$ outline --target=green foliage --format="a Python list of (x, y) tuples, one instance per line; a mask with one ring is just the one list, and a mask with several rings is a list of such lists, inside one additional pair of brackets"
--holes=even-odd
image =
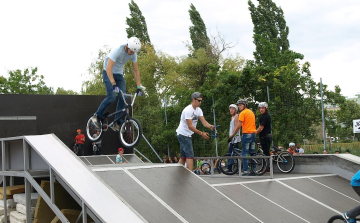
[(93, 60), (88, 69), (88, 73), (86, 79), (82, 84), (82, 88), (81, 93), (84, 95), (106, 95), (106, 91), (103, 82), (103, 71), (104, 69), (103, 64), (106, 58), (110, 51), (110, 49), (108, 46), (104, 46), (104, 49), (100, 49), (97, 55), (97, 57)]
[(72, 90), (65, 90), (64, 88), (60, 87), (58, 88), (57, 89), (57, 90), (55, 94), (58, 95), (78, 95), (78, 93)]
[(53, 94), (53, 88), (46, 86), (44, 80), (44, 76), (36, 74), (37, 72), (37, 67), (33, 68), (28, 68), (23, 71), (16, 69), (18, 70), (9, 71), (9, 78), (7, 79), (1, 76), (0, 79), (0, 92), (4, 94)]
[(208, 49), (209, 47), (210, 41), (208, 36), (207, 35), (206, 27), (204, 22), (201, 17), (199, 12), (196, 10), (195, 6), (191, 3), (189, 12), (190, 18), (191, 21), (193, 25), (189, 27), (190, 35), (190, 37), (192, 41), (192, 45), (195, 50), (197, 50), (201, 48)]
[(131, 3), (129, 3), (130, 14), (131, 18), (126, 18), (126, 24), (130, 27), (126, 28), (127, 35), (127, 39), (134, 36), (138, 38), (143, 43), (147, 44), (151, 44), (150, 38), (148, 34), (147, 25), (145, 19), (145, 17), (143, 16), (141, 11), (136, 3), (132, 0), (131, 1)]

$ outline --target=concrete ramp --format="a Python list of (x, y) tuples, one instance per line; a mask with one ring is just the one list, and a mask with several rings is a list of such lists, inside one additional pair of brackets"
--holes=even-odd
[(24, 138), (31, 146), (43, 159), (62, 179), (86, 205), (94, 213), (100, 218), (102, 222), (118, 222), (120, 217), (126, 222), (142, 222), (145, 220), (126, 204), (123, 199), (106, 186), (79, 158), (75, 156), (71, 150), (59, 140), (56, 136), (51, 134), (47, 135), (29, 136), (24, 136)]
[[(120, 167), (95, 167), (91, 169), (108, 185), (117, 193), (122, 197), (138, 212), (149, 222), (217, 222), (239, 222), (240, 218), (242, 222), (261, 222), (245, 208), (247, 205), (241, 206), (210, 185), (202, 179), (179, 164), (169, 165), (152, 165), (132, 167), (128, 167), (124, 164)], [(234, 191), (234, 196), (237, 192), (238, 191)]]

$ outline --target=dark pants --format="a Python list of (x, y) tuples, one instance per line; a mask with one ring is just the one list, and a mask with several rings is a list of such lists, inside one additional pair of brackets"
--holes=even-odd
[(266, 156), (270, 156), (270, 150), (272, 137), (269, 133), (268, 135), (260, 137), (260, 141), (261, 147), (263, 151)]
[[(239, 143), (236, 143), (232, 144), (234, 143), (229, 143), (228, 152), (229, 155), (232, 154), (234, 148), (240, 148), (238, 147)], [(228, 164), (228, 165), (227, 169), (230, 170), (232, 169), (233, 159), (229, 159)]]
[[(360, 216), (360, 206), (358, 206), (352, 209), (353, 210), (348, 211), (348, 217), (351, 218), (355, 219), (359, 214)], [(360, 187), (358, 186), (352, 186), (355, 192), (360, 196)]]
[(83, 156), (84, 154), (83, 144), (79, 143), (75, 145), (78, 147), (78, 156)]

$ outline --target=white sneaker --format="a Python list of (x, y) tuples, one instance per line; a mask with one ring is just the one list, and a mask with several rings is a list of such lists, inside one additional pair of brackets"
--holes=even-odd
[(91, 119), (94, 125), (98, 128), (100, 128), (100, 122), (99, 122), (97, 114), (95, 113), (92, 117)]
[(120, 125), (116, 122), (115, 122), (112, 128), (114, 131), (119, 131), (120, 129)]

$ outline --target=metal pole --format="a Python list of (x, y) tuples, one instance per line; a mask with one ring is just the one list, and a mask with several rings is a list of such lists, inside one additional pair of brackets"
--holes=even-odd
[[(216, 122), (215, 112), (214, 101), (214, 97), (212, 97), (213, 108), (213, 112), (214, 126), (216, 126)], [(216, 157), (218, 157), (218, 148), (217, 137), (215, 137), (216, 149)], [(215, 134), (216, 132), (216, 127), (215, 128)]]
[[(267, 86), (267, 91), (268, 103), (270, 103), (269, 89), (269, 86)], [(273, 135), (272, 130), (272, 122), (270, 126), (271, 128), (271, 135)], [(274, 145), (273, 142), (274, 143), (272, 139), (272, 145), (273, 147)], [(269, 111), (269, 115), (271, 116), (270, 109)]]
[(325, 128), (324, 113), (323, 97), (322, 81), (322, 78), (320, 78), (320, 83), (321, 99), (322, 115), (322, 121), (323, 133), (324, 149), (325, 151), (326, 149), (326, 141)]
[[(164, 101), (165, 112), (165, 116), (166, 126), (167, 124), (167, 118), (166, 103), (166, 98), (165, 96)], [(170, 157), (169, 145), (167, 142), (168, 153), (168, 157)]]
[(143, 133), (142, 135), (143, 139), (144, 139), (153, 151), (159, 159), (161, 162), (162, 164), (163, 161), (155, 150), (151, 145), (144, 135)]

